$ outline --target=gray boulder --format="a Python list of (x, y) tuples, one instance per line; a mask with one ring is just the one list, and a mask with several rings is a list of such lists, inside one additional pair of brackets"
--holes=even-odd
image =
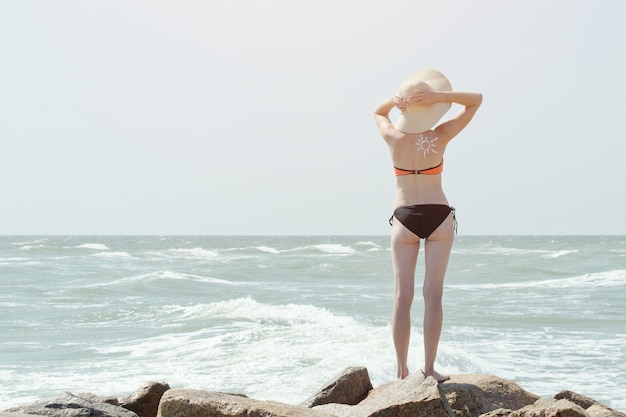
[(586, 411), (590, 417), (625, 417), (626, 414), (612, 409), (602, 404), (595, 404), (586, 409)]
[(368, 393), (373, 389), (367, 368), (363, 367), (349, 367), (336, 376), (326, 385), (301, 404), (304, 406), (309, 407), (332, 403), (352, 405), (357, 404), (367, 397)]
[(39, 401), (9, 409), (7, 412), (12, 413), (49, 416), (54, 417), (138, 417), (135, 413), (118, 406), (94, 401), (69, 393), (66, 393), (56, 398)]
[(121, 406), (136, 413), (140, 417), (156, 417), (160, 400), (165, 392), (171, 388), (166, 382), (150, 382), (140, 388), (131, 395), (122, 401)]
[(278, 402), (254, 400), (244, 396), (213, 392), (186, 389), (182, 390), (167, 390), (161, 399), (157, 415), (159, 417), (251, 417), (255, 416), (264, 417), (329, 417), (327, 415), (306, 407), (286, 404)]
[[(613, 417), (612, 415), (600, 414), (592, 414), (580, 406), (566, 399), (542, 398), (533, 404), (521, 408), (517, 410), (503, 409), (499, 409), (482, 415), (481, 417)], [(598, 407), (597, 411), (601, 413), (605, 411), (599, 404), (592, 407)]]
[(426, 378), (420, 373), (415, 373), (405, 379), (384, 384), (372, 390), (365, 399), (358, 404), (353, 406), (342, 404), (328, 404), (314, 407), (313, 409), (338, 417), (410, 417), (420, 416), (437, 417), (454, 417), (453, 411), (443, 399), (439, 390), (437, 382), (433, 377)]
[(492, 375), (474, 374), (451, 375), (451, 379), (438, 386), (443, 396), (457, 416), (471, 417), (480, 415), (494, 410), (501, 409), (517, 410), (525, 406), (534, 404), (540, 397), (525, 390), (512, 381)]

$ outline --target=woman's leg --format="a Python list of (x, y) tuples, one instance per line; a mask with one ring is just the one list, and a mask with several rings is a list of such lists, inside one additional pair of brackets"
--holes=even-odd
[(432, 376), (441, 383), (450, 378), (446, 375), (442, 375), (435, 371), (434, 367), (443, 321), (443, 310), (442, 306), (443, 286), (446, 271), (454, 238), (454, 230), (452, 213), (429, 237), (425, 242), (425, 277), (423, 287), (423, 294), (425, 306), (423, 327), (424, 337), (425, 365), (423, 371), (426, 376)]
[(391, 237), (392, 260), (395, 283), (395, 294), (392, 321), (392, 327), (393, 339), (396, 352), (399, 379), (405, 378), (409, 375), (408, 364), (408, 355), (411, 327), (410, 312), (414, 294), (414, 278), (420, 242), (419, 238), (406, 229), (399, 221), (394, 220)]

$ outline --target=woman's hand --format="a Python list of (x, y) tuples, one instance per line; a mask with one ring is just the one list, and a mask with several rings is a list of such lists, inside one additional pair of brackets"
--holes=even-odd
[(409, 101), (397, 95), (395, 95), (392, 100), (394, 104), (400, 111), (404, 111), (407, 107), (411, 107)]
[(405, 107), (411, 107), (415, 106), (420, 107), (427, 107), (432, 105), (439, 101), (439, 93), (435, 91), (429, 90), (414, 90), (407, 100), (405, 100), (408, 105)]

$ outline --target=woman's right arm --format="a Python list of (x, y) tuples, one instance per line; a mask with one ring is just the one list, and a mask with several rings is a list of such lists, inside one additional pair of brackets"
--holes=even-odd
[(396, 105), (398, 98), (394, 97), (395, 98), (390, 98), (382, 102), (378, 105), (374, 111), (374, 117), (380, 132), (381, 136), (387, 141), (393, 138), (394, 135), (397, 131), (393, 125), (390, 119), (389, 114)]

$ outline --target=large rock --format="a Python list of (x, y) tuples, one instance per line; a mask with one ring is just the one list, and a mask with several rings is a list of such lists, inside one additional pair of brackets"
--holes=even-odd
[(593, 405), (600, 405), (600, 403), (593, 399), (569, 390), (564, 390), (554, 395), (554, 398), (558, 400), (562, 399), (566, 399), (573, 403), (577, 404), (585, 410)]
[(586, 410), (586, 412), (594, 417), (626, 417), (626, 414), (612, 409), (601, 403), (591, 398), (575, 392), (567, 390), (563, 390), (553, 396), (556, 399), (566, 399), (571, 402), (578, 405)]
[(254, 416), (273, 417), (329, 417), (327, 415), (315, 410), (302, 406), (289, 405), (277, 402), (256, 400), (241, 396), (222, 393), (193, 390), (168, 390), (161, 399), (157, 415), (159, 417), (250, 417)]
[(163, 395), (170, 387), (167, 383), (161, 382), (150, 382), (140, 388), (134, 393), (122, 401), (121, 406), (136, 413), (140, 417), (156, 417), (160, 400)]
[(12, 413), (39, 415), (55, 417), (138, 417), (135, 413), (118, 406), (94, 401), (69, 393), (66, 393), (56, 398), (43, 400), (13, 408), (5, 411)]
[(595, 404), (586, 409), (586, 411), (590, 417), (625, 417), (626, 414), (612, 409), (604, 405), (600, 404)]
[[(532, 404), (515, 411), (509, 410), (508, 417), (590, 417), (583, 408), (565, 399), (558, 400), (553, 398), (543, 398)], [(481, 417), (495, 417), (490, 414), (486, 414)]]
[(366, 398), (358, 404), (353, 406), (342, 404), (328, 404), (314, 407), (313, 410), (318, 410), (324, 413), (339, 417), (417, 417), (421, 416), (436, 417), (454, 417), (453, 411), (447, 406), (447, 402), (443, 401), (436, 381), (433, 377), (426, 378), (420, 373), (415, 373), (405, 379), (384, 384), (372, 390)]
[(365, 367), (349, 367), (336, 376), (326, 385), (301, 404), (308, 407), (332, 403), (352, 405), (357, 404), (367, 397), (369, 391), (373, 389), (368, 371)]
[(119, 399), (116, 397), (112, 396), (108, 396), (104, 397), (91, 393), (79, 393), (75, 395), (77, 396), (87, 400), (94, 402), (103, 403), (107, 403), (112, 405), (119, 406), (120, 404)]
[(450, 380), (440, 385), (440, 390), (454, 412), (456, 416), (470, 417), (479, 416), (485, 413), (499, 409), (517, 410), (525, 406), (535, 403), (540, 397), (525, 390), (512, 381), (492, 375), (472, 374), (463, 374), (461, 375), (453, 375)]
[[(499, 409), (482, 415), (481, 417), (614, 417), (611, 415), (597, 414), (592, 414), (580, 406), (566, 399), (542, 398), (533, 404), (521, 408), (517, 410), (503, 409)], [(607, 409), (599, 405), (594, 405), (599, 413), (603, 412)]]

